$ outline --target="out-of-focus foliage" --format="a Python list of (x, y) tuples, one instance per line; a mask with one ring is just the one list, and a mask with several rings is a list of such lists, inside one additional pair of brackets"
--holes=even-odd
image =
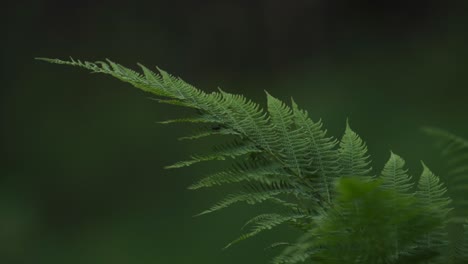
[(468, 199), (467, 195), (468, 189), (468, 140), (443, 130), (435, 128), (425, 128), (424, 132), (432, 137), (443, 162), (446, 168), (446, 172), (444, 175), (444, 179), (449, 189), (449, 196), (459, 198), (454, 201), (456, 215), (463, 223), (463, 218), (468, 217)]

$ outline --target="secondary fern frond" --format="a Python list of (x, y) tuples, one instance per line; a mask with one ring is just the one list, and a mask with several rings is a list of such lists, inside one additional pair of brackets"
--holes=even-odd
[(297, 127), (302, 129), (305, 133), (304, 137), (308, 139), (308, 150), (311, 156), (312, 163), (311, 168), (312, 171), (316, 172), (317, 176), (313, 181), (316, 189), (322, 198), (323, 197), (330, 204), (332, 200), (332, 192), (334, 180), (339, 176), (340, 168), (338, 161), (339, 157), (338, 152), (336, 149), (337, 141), (332, 137), (326, 137), (326, 131), (322, 130), (322, 125), (321, 121), (314, 123), (308, 116), (307, 112), (299, 109), (298, 105), (293, 101), (292, 103), (293, 107), (294, 121)]
[(192, 156), (192, 160), (182, 161), (178, 162), (170, 166), (165, 167), (168, 168), (179, 168), (193, 165), (194, 164), (205, 161), (220, 160), (224, 160), (227, 158), (231, 158), (235, 159), (237, 157), (249, 154), (258, 153), (262, 152), (254, 144), (247, 142), (234, 141), (234, 142), (216, 147), (213, 153), (206, 155)]
[(240, 134), (234, 130), (225, 128), (218, 126), (214, 125), (216, 126), (202, 128), (197, 130), (194, 134), (188, 136), (180, 137), (179, 140), (194, 140), (212, 136), (217, 135), (225, 135), (240, 136)]
[(276, 196), (288, 194), (298, 196), (302, 194), (298, 190), (298, 189), (285, 183), (268, 184), (258, 185), (252, 185), (245, 188), (251, 189), (250, 190), (228, 195), (228, 196), (211, 207), (197, 215), (202, 215), (214, 212), (230, 206), (235, 203), (244, 202), (250, 205), (254, 205), (266, 201), (270, 200), (274, 202), (286, 205), (290, 205)]
[(446, 197), (447, 190), (441, 182), (439, 178), (431, 172), (429, 168), (423, 163), (423, 171), (418, 184), (418, 190), (416, 193), (420, 205), (428, 209), (425, 213), (427, 217), (435, 217), (440, 219), (441, 223), (435, 230), (425, 233), (423, 238), (419, 241), (419, 247), (428, 250), (441, 250), (448, 245), (448, 234), (446, 230), (446, 220), (448, 213), (452, 210), (449, 206), (451, 202), (450, 198)]
[[(301, 263), (312, 260), (315, 254), (319, 253), (322, 249), (315, 247), (314, 234), (311, 232), (306, 232), (298, 238), (298, 240), (294, 243), (286, 244), (286, 248), (277, 256), (273, 259), (272, 264), (292, 264)], [(318, 263), (323, 263), (320, 261), (315, 261)]]
[(263, 231), (270, 230), (280, 225), (287, 223), (289, 223), (293, 225), (300, 220), (311, 217), (307, 214), (302, 214), (282, 215), (274, 213), (275, 214), (265, 214), (259, 215), (249, 220), (244, 226), (244, 228), (249, 225), (253, 227), (249, 232), (242, 235), (225, 246), (225, 249), (237, 243), (257, 235)]
[(372, 169), (369, 166), (370, 162), (366, 144), (362, 140), (351, 128), (347, 121), (345, 132), (340, 143), (339, 153), (341, 169), (340, 174), (343, 176), (368, 176)]
[(405, 161), (399, 156), (391, 152), (390, 158), (385, 165), (381, 174), (382, 183), (382, 187), (391, 190), (397, 191), (402, 194), (408, 194), (413, 187), (413, 183), (410, 181), (412, 180), (408, 173), (407, 169), (405, 169)]
[(280, 181), (287, 181), (289, 175), (283, 170), (281, 166), (275, 163), (262, 161), (252, 162), (241, 162), (233, 165), (231, 169), (222, 171), (205, 177), (190, 186), (189, 189), (197, 189), (210, 187), (224, 185), (222, 184), (245, 182), (257, 182), (267, 184)]
[(456, 216), (463, 219), (468, 217), (468, 199), (466, 195), (468, 191), (468, 140), (465, 139), (443, 130), (435, 128), (425, 128), (424, 132), (434, 138), (436, 147), (440, 152), (443, 160), (447, 168), (447, 172), (444, 178), (448, 188), (449, 196), (456, 198), (453, 204)]
[(267, 93), (268, 109), (276, 136), (276, 142), (275, 147), (280, 154), (282, 159), (287, 167), (300, 177), (304, 177), (312, 174), (315, 172), (310, 170), (312, 159), (308, 147), (309, 143), (304, 130), (300, 128), (293, 127), (294, 120), (293, 119), (293, 112), (291, 108), (287, 106), (282, 102), (268, 94)]
[[(382, 183), (381, 186), (385, 190), (397, 192), (399, 195), (409, 197), (413, 195), (410, 191), (413, 187), (413, 183), (411, 182), (411, 178), (408, 174), (405, 168), (405, 161), (399, 156), (391, 152), (390, 158), (383, 168), (380, 179)], [(404, 238), (405, 226), (405, 222), (403, 227), (400, 223), (392, 223), (390, 226), (392, 233), (393, 233), (391, 238), (389, 238), (389, 242), (393, 242), (392, 248), (394, 249), (394, 253), (391, 257), (392, 259), (397, 260), (403, 256), (401, 255), (405, 253), (403, 248), (403, 252), (400, 244), (402, 235)], [(392, 201), (388, 201), (393, 208), (394, 209), (398, 210), (398, 201)], [(396, 197), (398, 200), (399, 198), (397, 195)]]
[(448, 214), (451, 209), (448, 205), (451, 203), (451, 199), (446, 196), (447, 189), (444, 186), (444, 185), (437, 176), (433, 174), (431, 170), (422, 162), (423, 167), (423, 171), (419, 180), (418, 185), (418, 190), (416, 193), (419, 198), (424, 205), (433, 208), (442, 219)]

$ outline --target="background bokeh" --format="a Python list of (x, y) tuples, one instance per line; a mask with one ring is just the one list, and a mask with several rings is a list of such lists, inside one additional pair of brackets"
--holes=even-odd
[(180, 142), (175, 139), (191, 131), (189, 126), (163, 126), (155, 123), (184, 112), (176, 108), (157, 104), (144, 93), (108, 77), (89, 74), (81, 70), (34, 61), (33, 57), (76, 58), (91, 60), (112, 59), (125, 65), (135, 65), (136, 61), (152, 67), (156, 65), (207, 91), (221, 87), (228, 91), (243, 94), (265, 104), (264, 89), (285, 101), (292, 97), (316, 119), (322, 118), (331, 135), (341, 136), (347, 117), (355, 130), (367, 141), (376, 171), (380, 169), (391, 150), (405, 157), (414, 176), (421, 172), (419, 160), (424, 159), (439, 174), (443, 173), (436, 151), (431, 146), (431, 140), (420, 132), (420, 126), (437, 126), (468, 138), (468, 73), (467, 1), (366, 1), (362, 0), (234, 1), (131, 1), (123, 2), (102, 0), (86, 1), (43, 0), (39, 1), (11, 1), (2, 5), (1, 78), (0, 263), (72, 264), (133, 263), (265, 263), (275, 252), (262, 250), (270, 243), (294, 238), (294, 232), (286, 229), (266, 234), (225, 251), (220, 248), (240, 233), (240, 227), (254, 212), (251, 208), (241, 206), (200, 218), (191, 217), (227, 193), (225, 189), (196, 192), (185, 190), (187, 186), (204, 173), (214, 171), (221, 164), (213, 163), (176, 171), (161, 169), (196, 152), (209, 151), (212, 141)]

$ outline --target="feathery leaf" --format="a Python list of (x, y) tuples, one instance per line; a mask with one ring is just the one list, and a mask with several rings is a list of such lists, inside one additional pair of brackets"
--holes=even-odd
[(367, 147), (360, 137), (353, 131), (347, 121), (345, 132), (340, 143), (339, 153), (340, 159), (339, 161), (341, 165), (342, 170), (340, 172), (342, 176), (368, 176), (372, 169), (368, 166), (370, 165), (369, 156), (367, 153)]

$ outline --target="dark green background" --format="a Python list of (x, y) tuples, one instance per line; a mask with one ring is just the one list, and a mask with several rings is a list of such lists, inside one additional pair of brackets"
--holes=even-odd
[(151, 67), (156, 65), (207, 91), (220, 87), (231, 92), (242, 93), (264, 104), (264, 89), (285, 101), (292, 97), (316, 119), (322, 118), (332, 135), (341, 136), (347, 116), (353, 128), (366, 140), (377, 172), (392, 150), (406, 158), (414, 176), (420, 173), (419, 160), (423, 159), (441, 175), (440, 163), (429, 139), (420, 133), (420, 126), (430, 125), (444, 128), (468, 137), (467, 110), (468, 50), (466, 1), (333, 1), (327, 0), (289, 1), (130, 1), (123, 3), (113, 1), (42, 1), (6, 3), (2, 8), (1, 75), (1, 122), (0, 217), (0, 263), (73, 263), (133, 263), (265, 263), (275, 252), (262, 250), (271, 242), (289, 240), (295, 233), (287, 229), (266, 234), (222, 252), (221, 247), (238, 235), (243, 222), (255, 213), (268, 210), (238, 206), (226, 211), (199, 218), (191, 218), (226, 193), (226, 188), (195, 193), (185, 188), (204, 173), (215, 171), (221, 165), (213, 163), (176, 171), (162, 170), (163, 166), (210, 148), (210, 141), (180, 142), (175, 139), (191, 131), (189, 126), (164, 126), (154, 123), (185, 112), (173, 107), (158, 105), (145, 94), (108, 77), (89, 74), (81, 70), (34, 61), (33, 57), (75, 58), (94, 60), (109, 58), (128, 66), (140, 62)]

